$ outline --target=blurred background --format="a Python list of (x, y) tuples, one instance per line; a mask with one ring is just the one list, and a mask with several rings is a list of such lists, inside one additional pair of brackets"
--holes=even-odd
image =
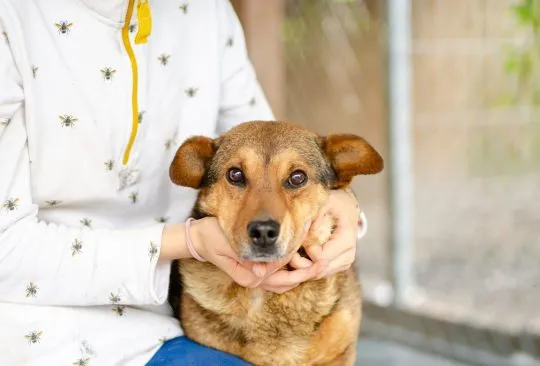
[(277, 117), (302, 124), (319, 133), (354, 133), (365, 137), (385, 158), (386, 166), (382, 174), (355, 178), (354, 187), (370, 223), (368, 234), (359, 244), (358, 268), (365, 294), (364, 316), (358, 365), (540, 365), (540, 0), (231, 0), (244, 26), (250, 56)]

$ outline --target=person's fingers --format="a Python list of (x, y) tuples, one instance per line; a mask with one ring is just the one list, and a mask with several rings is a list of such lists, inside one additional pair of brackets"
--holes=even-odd
[(355, 250), (356, 249), (352, 248), (346, 251), (341, 254), (334, 260), (328, 264), (328, 266), (319, 273), (315, 278), (318, 279), (332, 275), (350, 268), (354, 262), (355, 256)]
[[(356, 231), (352, 228), (340, 228), (339, 225), (329, 241), (322, 245), (311, 245), (305, 249), (311, 260), (314, 261), (325, 260), (329, 262), (333, 261), (336, 258), (343, 253), (351, 249), (350, 243), (352, 243), (354, 248), (356, 248)], [(343, 243), (347, 243), (350, 245), (343, 245)]]
[(264, 278), (257, 277), (252, 271), (247, 268), (243, 266), (237, 261), (229, 257), (224, 256), (219, 258), (217, 265), (222, 270), (229, 275), (233, 281), (240, 285), (240, 286), (249, 288), (256, 287)]
[(332, 205), (331, 207), (330, 203), (326, 203), (319, 211), (315, 219), (311, 224), (311, 228), (317, 229), (322, 223), (325, 218), (325, 216), (331, 213)]
[(317, 276), (321, 271), (323, 271), (327, 264), (325, 261), (320, 261), (315, 263), (308, 268), (293, 270), (295, 271), (280, 270), (266, 278), (262, 283), (264, 286), (275, 287), (280, 287), (293, 286), (306, 281)]
[(302, 257), (299, 253), (295, 253), (291, 259), (289, 263), (290, 266), (296, 269), (301, 269), (311, 267), (314, 263), (307, 258)]

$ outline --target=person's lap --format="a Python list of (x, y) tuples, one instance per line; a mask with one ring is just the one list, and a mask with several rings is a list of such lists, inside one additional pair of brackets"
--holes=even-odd
[(234, 356), (199, 344), (191, 340), (184, 336), (166, 341), (146, 366), (175, 366), (177, 365), (188, 366), (249, 366), (250, 364)]

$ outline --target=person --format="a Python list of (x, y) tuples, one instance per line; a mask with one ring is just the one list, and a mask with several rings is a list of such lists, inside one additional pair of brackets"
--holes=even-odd
[[(178, 145), (191, 135), (215, 136), (241, 122), (254, 119), (271, 121), (274, 117), (259, 84), (247, 54), (243, 30), (228, 0), (81, 0), (35, 1), (0, 0), (0, 221), (0, 365), (77, 365), (242, 364), (239, 359), (198, 345), (183, 337), (180, 323), (172, 316), (167, 296), (171, 260), (191, 257), (185, 241), (185, 224), (197, 192), (171, 185), (167, 170)], [(239, 262), (226, 240), (215, 217), (194, 221), (190, 231), (196, 251), (242, 285), (277, 292), (286, 291), (309, 279), (326, 276), (348, 268), (355, 259), (357, 210), (354, 198), (342, 191), (335, 191), (320, 214), (335, 214), (339, 223), (334, 237), (322, 247), (310, 251), (310, 260), (294, 256), (288, 259), (296, 270), (280, 271), (277, 264), (253, 265)]]

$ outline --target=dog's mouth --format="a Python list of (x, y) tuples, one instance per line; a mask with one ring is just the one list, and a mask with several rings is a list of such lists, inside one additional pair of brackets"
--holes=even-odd
[(243, 245), (243, 250), (239, 253), (239, 257), (242, 261), (255, 262), (273, 262), (278, 261), (286, 257), (287, 253), (286, 249), (287, 247), (286, 245), (282, 245), (281, 246), (279, 242), (274, 245), (268, 247), (260, 248), (249, 244), (244, 246)]

